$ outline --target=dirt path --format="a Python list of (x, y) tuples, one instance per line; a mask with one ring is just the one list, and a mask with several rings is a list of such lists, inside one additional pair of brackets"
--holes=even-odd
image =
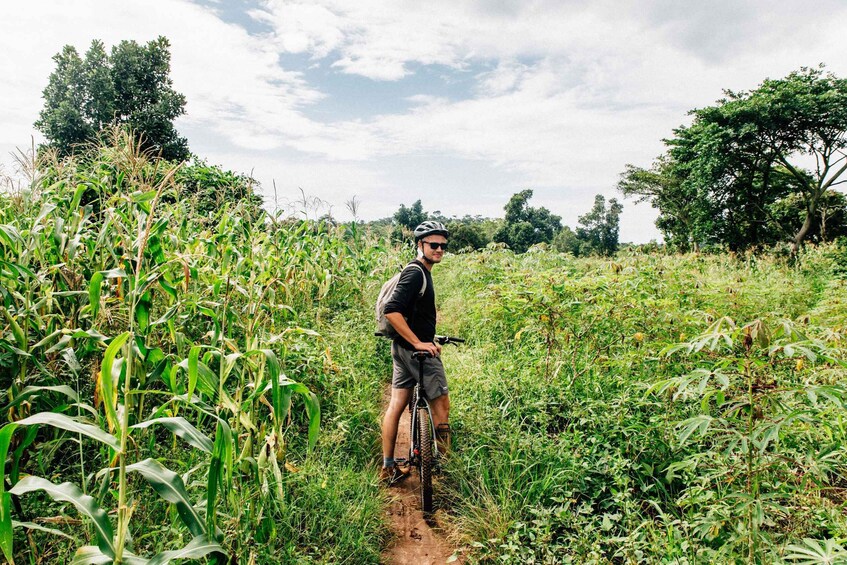
[[(431, 527), (424, 518), (420, 509), (419, 488), (419, 478), (414, 470), (411, 475), (401, 483), (388, 489), (393, 498), (388, 510), (388, 514), (395, 534), (395, 540), (382, 555), (382, 562), (389, 565), (439, 565), (447, 563), (454, 551), (437, 528), (437, 514), (435, 520), (435, 528)], [(405, 457), (409, 449), (409, 411), (405, 410), (400, 422), (395, 454), (400, 457)], [(451, 563), (463, 563), (461, 559), (454, 559)]]

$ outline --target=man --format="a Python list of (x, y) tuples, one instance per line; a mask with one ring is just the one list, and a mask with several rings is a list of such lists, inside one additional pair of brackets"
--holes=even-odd
[[(408, 467), (402, 469), (395, 463), (394, 454), (398, 425), (403, 411), (408, 406), (419, 372), (419, 363), (412, 357), (413, 351), (426, 351), (434, 356), (424, 364), (424, 389), (429, 402), (440, 445), (449, 441), (449, 398), (445, 372), (440, 358), (441, 346), (433, 341), (436, 334), (436, 320), (435, 295), (430, 272), (435, 264), (439, 263), (447, 249), (448, 230), (439, 222), (425, 221), (414, 229), (417, 258), (404, 269), (393, 294), (384, 309), (385, 317), (399, 334), (392, 344), (393, 371), (391, 399), (383, 421), (382, 437), (383, 453), (383, 464), (381, 479), (391, 485), (405, 478), (409, 472)], [(419, 294), (426, 281), (424, 295)]]

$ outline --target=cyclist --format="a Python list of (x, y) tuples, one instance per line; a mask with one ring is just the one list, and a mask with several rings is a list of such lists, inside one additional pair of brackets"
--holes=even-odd
[[(435, 264), (439, 263), (447, 249), (448, 230), (438, 221), (425, 221), (415, 228), (414, 235), (418, 257), (403, 270), (394, 292), (385, 307), (385, 317), (399, 334), (392, 343), (393, 370), (391, 399), (383, 421), (382, 435), (383, 459), (381, 479), (390, 485), (403, 479), (409, 474), (410, 468), (398, 466), (394, 458), (395, 445), (399, 421), (410, 400), (414, 386), (419, 375), (419, 363), (412, 356), (414, 351), (427, 351), (433, 356), (424, 365), (424, 389), (429, 400), (438, 439), (445, 445), (449, 440), (449, 398), (446, 377), (440, 357), (441, 346), (433, 341), (436, 334), (436, 319), (435, 296), (430, 272)], [(418, 295), (426, 280), (424, 295)]]

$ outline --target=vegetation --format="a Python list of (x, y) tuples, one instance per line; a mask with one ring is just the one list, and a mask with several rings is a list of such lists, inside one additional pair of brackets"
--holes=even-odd
[(494, 237), (494, 241), (505, 243), (516, 252), (521, 253), (526, 251), (530, 246), (540, 243), (549, 243), (557, 232), (562, 228), (560, 217), (552, 214), (549, 210), (543, 207), (535, 208), (528, 205), (529, 200), (533, 194), (532, 190), (527, 189), (513, 195), (505, 207), (505, 216), (503, 224)]
[[(618, 187), (626, 194), (651, 202), (662, 213), (657, 223), (668, 241), (685, 250), (704, 244), (718, 244), (736, 250), (782, 242), (789, 242), (795, 252), (836, 211), (843, 215), (844, 201), (833, 192), (834, 187), (843, 182), (847, 164), (847, 81), (822, 70), (804, 68), (781, 79), (768, 79), (752, 92), (726, 92), (726, 97), (714, 106), (691, 111), (693, 124), (675, 129), (673, 138), (665, 141), (669, 149), (649, 170), (629, 165)], [(794, 212), (786, 215), (785, 207), (790, 207)], [(804, 167), (811, 161), (815, 167)]]
[(79, 147), (96, 142), (104, 131), (108, 132), (112, 126), (126, 126), (140, 135), (143, 149), (168, 160), (181, 161), (189, 157), (187, 140), (176, 133), (173, 120), (185, 112), (186, 97), (173, 90), (170, 75), (169, 41), (163, 36), (143, 46), (134, 41), (122, 41), (107, 54), (104, 44), (97, 40), (93, 41), (83, 60), (73, 46), (67, 45), (54, 58), (56, 66), (44, 91), (45, 104), (35, 125), (47, 138), (48, 146), (57, 150), (61, 156), (72, 154)]
[(616, 199), (610, 199), (607, 209), (604, 196), (598, 194), (595, 198), (595, 203), (591, 211), (579, 218), (579, 224), (575, 233), (566, 227), (559, 232), (554, 239), (553, 244), (559, 251), (568, 252), (576, 256), (596, 255), (611, 256), (617, 252), (619, 243), (619, 220), (623, 207)]
[(841, 418), (845, 405), (845, 288), (842, 280), (832, 277), (836, 254), (815, 250), (805, 253), (794, 268), (775, 258), (644, 254), (634, 250), (612, 262), (538, 252), (516, 255), (504, 250), (450, 257), (437, 276), (448, 330), (474, 339), (470, 347), (446, 355), (451, 384), (455, 451), (448, 467), (451, 521), (461, 533), (474, 562), (521, 563), (677, 562), (682, 563), (840, 562), (846, 555), (841, 543), (847, 533), (843, 494), (845, 439)]
[[(380, 269), (383, 251), (365, 243), (357, 229), (335, 230), (308, 222), (253, 221), (245, 203), (222, 207), (211, 222), (195, 213), (176, 166), (146, 155), (130, 137), (122, 136), (83, 159), (41, 161), (27, 191), (3, 196), (0, 223), (0, 286), (3, 298), (0, 355), (9, 423), (0, 430), (0, 445), (8, 486), (0, 492), (0, 548), (11, 563), (38, 560), (96, 562), (162, 562), (207, 554), (240, 555), (254, 562), (291, 561), (317, 555), (331, 562), (342, 556), (358, 562), (375, 560), (383, 536), (380, 500), (371, 464), (380, 396), (377, 383), (360, 384), (340, 369), (328, 348), (334, 338), (321, 334), (325, 321), (339, 312), (364, 310), (362, 277)], [(62, 505), (72, 505), (86, 527), (46, 528)], [(330, 335), (349, 321), (330, 324)]]

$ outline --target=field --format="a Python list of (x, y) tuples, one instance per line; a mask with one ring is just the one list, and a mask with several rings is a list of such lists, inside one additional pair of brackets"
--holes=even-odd
[[(83, 162), (47, 163), (27, 190), (1, 196), (0, 217), (0, 384), (7, 393), (0, 442), (5, 480), (0, 493), (0, 548), (14, 563), (163, 563), (183, 558), (250, 563), (376, 563), (389, 538), (384, 511), (388, 495), (378, 486), (379, 416), (391, 366), (388, 345), (373, 336), (372, 305), (380, 285), (411, 253), (361, 225), (274, 218), (258, 221), (236, 205), (199, 213), (196, 196), (175, 180), (178, 171), (148, 160), (125, 141)], [(495, 248), (449, 256), (434, 272), (443, 333), (466, 337), (467, 347), (445, 351), (453, 408), (454, 448), (439, 485), (439, 521), (464, 560), (483, 563), (832, 562), (845, 559), (845, 421), (844, 354), (847, 320), (843, 254), (835, 247), (809, 248), (798, 257), (663, 254), (629, 249), (611, 260), (579, 259), (538, 247), (520, 255)]]

